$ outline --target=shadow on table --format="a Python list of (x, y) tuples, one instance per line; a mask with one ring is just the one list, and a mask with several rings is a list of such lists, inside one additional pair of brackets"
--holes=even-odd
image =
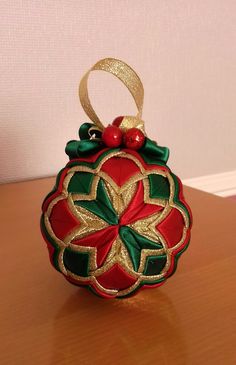
[(53, 339), (52, 364), (77, 364), (82, 365), (111, 364), (151, 364), (155, 362), (162, 364), (186, 364), (185, 353), (185, 345), (178, 317), (170, 298), (160, 290), (140, 292), (137, 296), (121, 300), (117, 299), (107, 300), (99, 298), (84, 289), (79, 289), (65, 303), (55, 317)]

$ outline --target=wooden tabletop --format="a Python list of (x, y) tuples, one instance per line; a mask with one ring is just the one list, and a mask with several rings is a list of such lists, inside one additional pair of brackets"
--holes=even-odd
[(87, 291), (71, 285), (55, 270), (50, 266), (46, 246), (41, 236), (39, 228), (40, 207), (44, 196), (52, 187), (55, 179), (50, 178), (0, 186), (1, 257), (0, 306), (0, 365), (34, 364), (74, 364), (78, 365), (115, 364), (154, 364), (227, 365), (236, 364), (236, 203), (228, 199), (218, 197), (185, 187), (185, 196), (193, 211), (194, 221), (191, 245), (181, 258), (177, 272), (162, 287), (141, 292), (132, 298), (120, 300), (110, 300), (100, 299)]

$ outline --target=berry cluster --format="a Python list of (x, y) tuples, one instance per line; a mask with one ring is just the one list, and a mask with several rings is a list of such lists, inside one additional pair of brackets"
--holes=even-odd
[(139, 150), (143, 145), (145, 141), (145, 137), (141, 130), (137, 128), (132, 128), (128, 129), (124, 134), (122, 131), (119, 127), (123, 119), (123, 117), (118, 117), (113, 121), (112, 125), (108, 125), (104, 130), (102, 136), (102, 140), (107, 147), (114, 148), (121, 146), (122, 144), (127, 148), (135, 150)]

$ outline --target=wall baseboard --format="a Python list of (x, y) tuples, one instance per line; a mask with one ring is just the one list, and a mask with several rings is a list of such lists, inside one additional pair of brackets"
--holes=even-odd
[(219, 196), (226, 197), (236, 195), (236, 170), (232, 171), (211, 175), (205, 175), (205, 176), (188, 179), (183, 180), (183, 184), (194, 188), (214, 194)]

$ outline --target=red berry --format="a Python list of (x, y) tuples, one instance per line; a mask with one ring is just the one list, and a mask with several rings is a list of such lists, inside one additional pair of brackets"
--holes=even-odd
[(131, 149), (136, 150), (140, 149), (143, 145), (145, 141), (145, 136), (142, 132), (142, 131), (137, 128), (132, 128), (128, 130), (127, 131), (124, 135), (124, 143), (127, 148)]
[(120, 128), (114, 125), (107, 125), (109, 126), (105, 128), (102, 135), (102, 140), (107, 147), (115, 148), (116, 147), (120, 146), (122, 142), (122, 132)]
[(118, 116), (120, 117), (115, 118), (112, 123), (112, 125), (114, 125), (118, 127), (119, 127), (124, 117), (122, 116)]

